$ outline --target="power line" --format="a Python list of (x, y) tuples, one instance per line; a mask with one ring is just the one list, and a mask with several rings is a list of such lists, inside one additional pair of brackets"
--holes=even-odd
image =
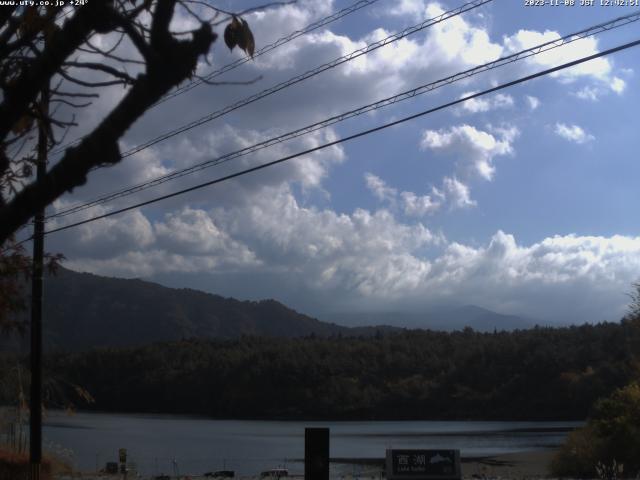
[[(394, 42), (414, 33), (481, 6), (494, 0), (474, 0), (455, 9), (443, 13), (438, 16), (424, 21), (418, 24), (347, 54), (274, 86), (207, 115), (137, 146), (122, 153), (121, 158), (125, 158), (172, 137), (185, 132), (256, 101), (332, 68), (375, 50), (383, 46)], [(60, 217), (67, 212), (55, 214)]]
[(94, 217), (43, 232), (45, 235), (61, 231), (109, 217), (158, 202), (229, 180), (250, 173), (333, 146), (380, 131), (464, 102), (468, 100), (476, 98), (568, 68), (623, 50), (640, 45), (640, 40), (636, 40), (610, 49), (533, 74), (488, 89), (406, 117), (330, 142), (263, 164), (256, 166), (184, 189)]
[(301, 74), (223, 108), (182, 126), (174, 129), (122, 153), (121, 157), (125, 158), (163, 141), (192, 129), (273, 94), (347, 62), (427, 28), (493, 1), (494, 0), (474, 0), (457, 8), (450, 10), (439, 15), (365, 46)]
[(280, 91), (347, 62), (420, 31), (488, 3), (494, 0), (474, 0), (457, 8), (453, 9), (394, 34), (328, 62), (278, 84), (211, 113), (191, 122), (164, 133), (144, 143), (138, 145), (122, 153), (120, 158), (126, 158), (163, 141), (185, 132), (218, 118)]
[(201, 79), (193, 81), (160, 99), (155, 105), (157, 105), (188, 91), (222, 74), (234, 69), (243, 64), (275, 49), (305, 34), (315, 30), (362, 8), (371, 5), (379, 0), (360, 0), (354, 4), (322, 19), (308, 25), (304, 28), (293, 32), (260, 49), (251, 57), (244, 56), (212, 72)]
[(342, 121), (430, 92), (436, 89), (463, 79), (551, 50), (595, 34), (621, 27), (633, 22), (640, 20), (640, 12), (636, 12), (564, 36), (521, 51), (499, 59), (415, 88), (401, 93), (315, 123), (221, 156), (165, 175), (149, 181), (106, 195), (85, 203), (70, 207), (47, 217), (48, 219), (65, 216), (126, 196), (130, 195), (184, 176), (257, 151), (313, 132)]
[[(253, 57), (244, 56), (213, 71), (201, 79), (194, 80), (166, 95), (149, 108), (152, 108), (168, 100), (187, 92), (194, 88), (238, 67), (287, 43), (305, 34), (309, 33), (372, 4), (380, 0), (360, 0), (355, 3), (341, 10), (308, 25), (302, 29), (294, 31), (270, 44), (263, 47), (254, 53)], [(50, 155), (56, 155), (62, 152), (67, 148), (80, 142), (84, 137), (84, 135), (54, 150)]]

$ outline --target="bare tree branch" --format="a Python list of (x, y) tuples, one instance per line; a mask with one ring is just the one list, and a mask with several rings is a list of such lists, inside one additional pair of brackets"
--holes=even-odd
[(97, 82), (91, 82), (77, 79), (71, 76), (62, 70), (57, 73), (70, 82), (81, 86), (90, 87), (104, 87), (109, 86), (126, 84), (133, 83), (125, 80), (116, 80)]
[(145, 73), (138, 76), (125, 96), (120, 102), (93, 132), (86, 136), (78, 146), (69, 148), (61, 160), (47, 173), (42, 181), (32, 183), (21, 190), (4, 206), (0, 209), (0, 245), (21, 225), (27, 222), (35, 208), (42, 208), (52, 202), (61, 195), (85, 183), (88, 172), (94, 167), (118, 163), (121, 158), (117, 141), (135, 121), (152, 105), (171, 89), (190, 76), (197, 66), (198, 58), (208, 52), (211, 45), (217, 36), (206, 23), (194, 33), (192, 39), (179, 41), (172, 37), (168, 29), (175, 1), (159, 2), (154, 17), (151, 39), (151, 45), (147, 48), (153, 52)]
[(128, 74), (110, 66), (104, 64), (93, 62), (83, 62), (71, 61), (69, 62), (65, 62), (62, 66), (70, 66), (70, 67), (87, 69), (96, 70), (102, 71), (117, 78), (119, 78), (125, 83), (129, 83), (129, 84), (134, 82), (134, 78), (128, 75)]
[(15, 84), (10, 88), (5, 88), (3, 101), (0, 105), (0, 139), (4, 139), (12, 127), (18, 120), (29, 104), (33, 102), (41, 89), (58, 70), (67, 57), (84, 42), (92, 30), (104, 27), (105, 18), (111, 11), (110, 2), (90, 2), (78, 10), (76, 14), (67, 21), (62, 29), (55, 32), (39, 58), (35, 59), (31, 67), (19, 75)]

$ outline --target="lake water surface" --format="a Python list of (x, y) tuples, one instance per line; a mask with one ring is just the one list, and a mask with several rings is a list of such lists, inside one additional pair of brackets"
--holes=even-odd
[(304, 455), (304, 427), (330, 427), (330, 454), (332, 458), (383, 458), (387, 448), (449, 448), (460, 449), (463, 456), (480, 456), (550, 448), (560, 445), (569, 430), (579, 426), (582, 422), (501, 422), (439, 421), (370, 421), (324, 422), (216, 420), (189, 417), (80, 413), (70, 416), (61, 412), (50, 412), (45, 422), (44, 431), (45, 447), (67, 456), (76, 467), (87, 471), (104, 468), (106, 461), (118, 461), (118, 448), (127, 448), (128, 460), (135, 463), (138, 472), (146, 475), (163, 473), (198, 474), (213, 470), (228, 469), (235, 470), (238, 475), (254, 475), (267, 468), (286, 467), (293, 473), (303, 473), (304, 467), (299, 461)]

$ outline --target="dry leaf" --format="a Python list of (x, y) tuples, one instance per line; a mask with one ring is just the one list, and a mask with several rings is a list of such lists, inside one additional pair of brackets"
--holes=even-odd
[(254, 37), (249, 27), (247, 22), (242, 18), (242, 29), (241, 31), (245, 46), (246, 47), (242, 49), (247, 53), (253, 58), (253, 56), (255, 49), (255, 42)]
[(231, 22), (225, 27), (224, 36), (225, 43), (231, 51), (235, 46), (239, 44), (239, 40), (241, 33), (242, 25), (234, 15)]
[(229, 49), (232, 50), (236, 45), (246, 53), (253, 57), (255, 49), (255, 42), (254, 37), (248, 24), (244, 19), (238, 19), (237, 17), (233, 16), (231, 21), (224, 30), (224, 40)]

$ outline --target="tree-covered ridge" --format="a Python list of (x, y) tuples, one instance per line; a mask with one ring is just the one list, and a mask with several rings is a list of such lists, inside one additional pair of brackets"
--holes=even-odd
[(82, 353), (52, 355), (46, 362), (50, 374), (70, 384), (83, 385), (97, 401), (89, 407), (103, 411), (188, 413), (231, 418), (433, 419), (585, 419), (595, 401), (639, 377), (640, 329), (637, 320), (556, 329), (542, 328), (512, 332), (479, 333), (469, 329), (459, 332), (408, 331), (365, 338), (313, 337), (286, 339), (247, 337), (232, 341), (186, 341), (155, 344), (139, 348), (100, 349)]
[[(78, 272), (59, 267), (56, 274), (45, 277), (44, 318), (44, 344), (47, 351), (73, 351), (88, 350), (94, 347), (134, 347), (156, 342), (178, 341), (187, 338), (235, 340), (243, 335), (276, 337), (333, 336), (371, 336), (379, 329), (386, 332), (399, 330), (405, 319), (416, 328), (427, 328), (453, 330), (469, 326), (482, 331), (509, 330), (534, 326), (526, 319), (511, 315), (503, 315), (475, 306), (444, 308), (406, 316), (395, 314), (372, 315), (371, 322), (355, 322), (360, 325), (380, 325), (374, 321), (387, 321), (397, 326), (359, 327), (347, 327), (349, 316), (335, 315), (335, 323), (322, 321), (294, 310), (275, 300), (244, 301), (186, 288), (171, 288), (144, 280), (113, 278)], [(8, 339), (0, 335), (0, 349), (29, 351), (28, 337)], [(15, 318), (28, 327), (28, 311), (24, 310), (23, 315)]]

